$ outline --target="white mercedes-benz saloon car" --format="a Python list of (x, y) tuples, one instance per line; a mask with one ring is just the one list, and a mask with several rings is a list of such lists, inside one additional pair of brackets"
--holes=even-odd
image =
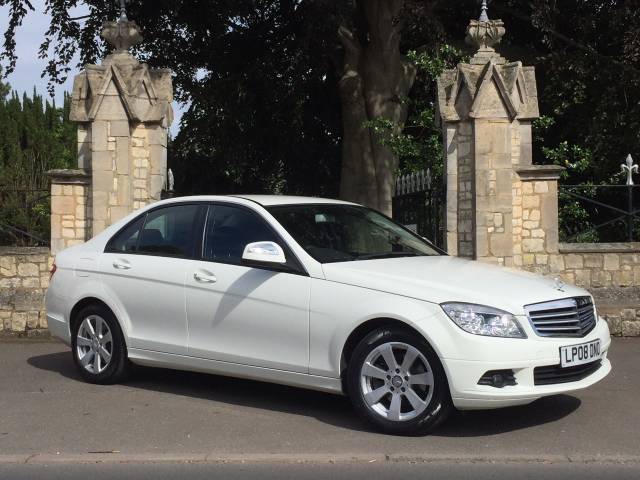
[(348, 395), (358, 413), (382, 431), (400, 434), (424, 434), (442, 422), (453, 409), (484, 409), (526, 404), (544, 396), (584, 389), (605, 377), (612, 368), (606, 354), (611, 343), (607, 322), (598, 318), (592, 297), (585, 290), (533, 274), (448, 256), (429, 242), (377, 212), (354, 203), (316, 198), (250, 195), (185, 197), (157, 202), (124, 218), (86, 243), (60, 252), (56, 257), (46, 301), (48, 326), (52, 334), (70, 345), (79, 373), (89, 382), (106, 384), (123, 381), (132, 363), (254, 379)]

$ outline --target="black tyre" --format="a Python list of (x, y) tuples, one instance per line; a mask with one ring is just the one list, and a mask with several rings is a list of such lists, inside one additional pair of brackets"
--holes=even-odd
[(356, 347), (349, 362), (347, 373), (347, 386), (349, 395), (357, 412), (379, 430), (386, 433), (402, 435), (425, 435), (444, 421), (453, 409), (445, 372), (437, 355), (431, 347), (423, 338), (402, 329), (384, 327), (374, 331), (365, 337)]
[(84, 307), (77, 315), (73, 323), (72, 340), (72, 352), (75, 364), (84, 380), (91, 383), (100, 384), (110, 384), (119, 382), (125, 379), (130, 369), (130, 363), (127, 356), (126, 346), (122, 332), (112, 312), (103, 306), (97, 304)]

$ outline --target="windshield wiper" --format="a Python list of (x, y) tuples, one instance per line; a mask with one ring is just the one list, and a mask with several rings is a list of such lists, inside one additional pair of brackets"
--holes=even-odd
[(361, 260), (378, 259), (399, 257), (403, 257), (424, 256), (424, 254), (420, 254), (415, 252), (401, 251), (394, 252), (385, 252), (369, 254), (359, 255), (354, 260)]

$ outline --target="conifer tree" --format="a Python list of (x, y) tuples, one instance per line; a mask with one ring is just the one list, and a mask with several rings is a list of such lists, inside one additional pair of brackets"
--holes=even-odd
[(49, 218), (50, 214), (49, 195), (49, 184), (46, 174), (49, 169), (74, 167), (75, 162), (76, 142), (74, 125), (68, 121), (69, 97), (65, 95), (63, 108), (58, 108), (53, 101), (46, 100), (34, 89), (30, 96), (25, 92), (21, 97), (5, 83), (0, 82), (0, 245), (34, 245), (46, 243), (49, 236)]

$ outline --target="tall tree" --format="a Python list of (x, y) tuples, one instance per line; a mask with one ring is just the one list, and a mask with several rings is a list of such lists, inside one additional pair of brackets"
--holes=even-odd
[[(356, 0), (342, 0), (135, 0), (128, 3), (128, 15), (142, 27), (146, 40), (136, 53), (153, 66), (173, 69), (177, 99), (189, 105), (180, 134), (172, 143), (170, 165), (176, 168), (176, 184), (182, 193), (271, 192), (322, 195), (337, 195), (343, 166), (343, 193), (386, 210), (386, 206), (359, 196), (368, 189), (380, 191), (379, 179), (387, 189), (396, 164), (401, 171), (427, 167), (442, 171), (441, 142), (434, 113), (434, 79), (442, 68), (458, 61), (465, 50), (463, 39), (468, 20), (479, 15), (478, 0), (404, 0)], [(635, 0), (492, 0), (489, 16), (503, 19), (508, 30), (499, 49), (504, 57), (536, 66), (542, 119), (538, 124), (535, 161), (560, 163), (569, 167), (570, 181), (609, 181), (628, 151), (640, 157), (639, 123), (640, 89), (639, 9)], [(103, 20), (117, 18), (117, 2), (109, 0), (45, 0), (52, 20), (40, 53), (48, 60), (46, 74), (55, 81), (63, 79), (74, 55), (79, 53), (80, 63), (94, 62), (104, 55), (106, 46), (95, 37)], [(32, 5), (26, 0), (0, 0), (8, 10), (10, 21), (0, 58), (9, 68), (15, 60), (14, 34)], [(411, 68), (401, 54), (406, 53), (419, 69), (413, 87), (407, 93)], [(81, 2), (88, 10), (88, 18), (74, 19), (72, 11)], [(388, 166), (386, 178), (376, 175), (376, 163)]]
[(56, 168), (67, 168), (75, 166), (76, 136), (75, 126), (68, 121), (69, 97), (65, 96), (63, 108), (59, 108), (47, 101), (34, 91), (32, 95), (23, 94), (21, 98), (15, 91), (7, 94), (9, 87), (5, 83), (0, 86), (0, 244), (30, 245), (38, 242), (37, 238), (46, 240), (49, 236), (49, 184), (46, 174), (48, 170)]
[[(356, 0), (355, 32), (342, 25), (339, 29), (339, 36), (345, 50), (344, 65), (339, 84), (342, 101), (343, 145), (340, 196), (345, 199), (368, 205), (390, 215), (395, 173), (398, 167), (398, 158), (391, 148), (382, 141), (384, 136), (399, 134), (407, 117), (407, 97), (415, 78), (416, 68), (400, 51), (403, 0)], [(379, 130), (370, 122), (388, 121), (393, 126), (388, 130)]]

